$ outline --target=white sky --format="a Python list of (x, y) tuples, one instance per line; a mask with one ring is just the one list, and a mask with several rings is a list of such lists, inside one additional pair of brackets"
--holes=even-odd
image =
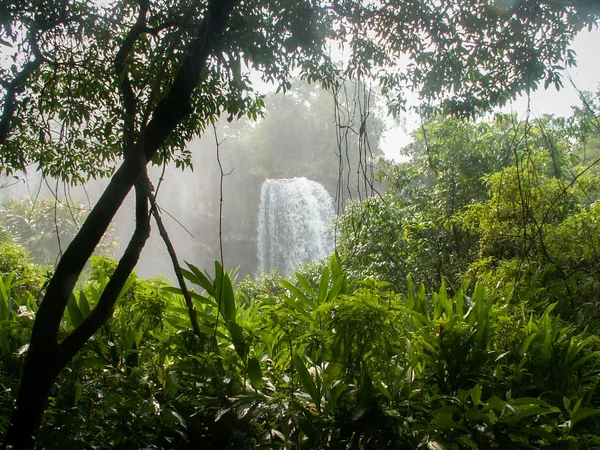
[[(568, 79), (569, 75), (579, 90), (596, 92), (600, 86), (600, 30), (595, 28), (592, 32), (584, 31), (577, 36), (572, 45), (577, 55), (577, 66), (565, 72), (563, 79), (563, 88), (558, 92), (553, 86), (546, 90), (541, 89), (531, 94), (531, 112), (534, 117), (538, 117), (544, 114), (552, 114), (558, 116), (569, 116), (571, 112), (571, 106), (579, 105), (579, 97), (576, 90)], [(410, 132), (419, 126), (419, 118), (413, 115), (406, 115), (404, 127), (394, 125), (390, 122), (390, 129), (384, 136), (382, 147), (387, 157), (392, 159), (399, 160), (399, 149), (410, 142)], [(514, 111), (520, 114), (524, 114), (527, 108), (527, 97), (521, 97), (502, 110), (506, 112)]]

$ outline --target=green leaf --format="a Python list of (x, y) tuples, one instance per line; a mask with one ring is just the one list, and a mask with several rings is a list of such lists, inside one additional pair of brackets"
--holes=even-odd
[(554, 413), (560, 413), (560, 410), (557, 408), (549, 408), (537, 406), (530, 406), (521, 410), (517, 415), (516, 420), (517, 422), (525, 418), (533, 416), (544, 415)]
[(330, 392), (329, 399), (323, 411), (322, 416), (326, 417), (333, 411), (337, 404), (337, 401), (341, 394), (347, 389), (346, 385), (340, 382), (340, 383), (336, 384)]
[[(299, 272), (295, 272), (295, 275), (298, 281), (307, 294), (314, 298), (315, 297), (315, 293), (312, 287), (308, 281)], [(281, 280), (284, 281), (286, 280)]]
[(199, 294), (193, 291), (189, 291), (191, 297), (196, 300), (200, 303), (206, 305), (214, 307), (218, 306), (216, 301), (217, 300), (212, 297), (207, 297)]
[(434, 416), (449, 414), (456, 414), (461, 415), (462, 413), (462, 409), (456, 406), (446, 405), (448, 406), (443, 406), (435, 409), (432, 413)]
[(314, 381), (303, 362), (301, 358), (295, 353), (292, 358), (294, 366), (298, 375), (298, 377), (303, 386), (305, 391), (307, 392), (314, 402), (318, 410), (320, 410), (320, 405), (321, 397), (316, 385)]
[(315, 304), (313, 300), (306, 296), (306, 294), (299, 289), (288, 281), (286, 280), (280, 280), (280, 284), (286, 289), (290, 291), (292, 294), (296, 296), (299, 301), (312, 310), (315, 308)]
[(235, 322), (236, 320), (236, 309), (235, 298), (232, 283), (227, 273), (223, 269), (218, 261), (215, 261), (215, 271), (216, 275), (215, 280), (215, 286), (217, 294), (217, 300), (219, 301), (221, 313), (225, 320)]
[(323, 271), (319, 285), (318, 302), (320, 304), (327, 300), (327, 296), (328, 291), (330, 276), (330, 272), (328, 267), (325, 267)]
[(117, 301), (121, 300), (122, 298), (129, 290), (132, 287), (136, 280), (136, 278), (132, 276), (130, 276), (125, 283), (120, 292), (117, 298)]
[(246, 343), (244, 337), (243, 330), (236, 322), (232, 321), (228, 321), (226, 324), (230, 334), (232, 342), (236, 351), (241, 358), (245, 359), (247, 351)]
[(205, 290), (208, 294), (214, 298), (216, 298), (216, 291), (212, 281), (207, 278), (197, 267), (190, 263), (186, 261), (186, 265), (188, 266), (189, 270), (183, 269), (182, 267), (182, 272), (185, 278)]
[(455, 307), (456, 313), (457, 315), (462, 317), (464, 313), (464, 293), (462, 289), (460, 289), (456, 294), (453, 299), (455, 303)]
[(11, 311), (9, 298), (7, 286), (10, 284), (10, 280), (14, 274), (11, 273), (5, 277), (7, 278), (0, 277), (0, 319), (9, 320), (11, 315)]
[(523, 427), (521, 430), (525, 433), (534, 436), (544, 439), (550, 443), (554, 443), (558, 441), (558, 438), (548, 431), (542, 428)]
[(570, 418), (571, 420), (571, 429), (577, 424), (588, 418), (593, 417), (600, 415), (600, 410), (591, 408), (581, 408), (571, 414)]
[(260, 363), (256, 357), (252, 357), (248, 359), (248, 364), (247, 368), (248, 372), (248, 376), (252, 385), (255, 389), (259, 389), (263, 386), (262, 373)]
[(334, 278), (343, 277), (345, 277), (340, 258), (337, 252), (337, 251), (331, 256), (330, 261), (330, 265), (332, 270), (332, 274)]
[(468, 428), (462, 424), (453, 420), (447, 416), (441, 415), (436, 417), (434, 423), (429, 426), (429, 428), (431, 431), (436, 433), (440, 431), (453, 430), (461, 430), (469, 432)]
[(187, 423), (184, 417), (180, 414), (175, 411), (172, 410), (171, 412), (173, 416), (177, 419), (180, 425), (185, 429), (187, 429)]
[(491, 417), (479, 409), (468, 409), (466, 412), (466, 416), (472, 427), (476, 424), (484, 423), (490, 427), (493, 423)]
[(342, 364), (337, 363), (333, 362), (329, 362), (326, 368), (322, 374), (322, 392), (327, 392), (334, 383), (335, 383), (343, 369)]
[(473, 401), (473, 403), (476, 407), (480, 402), (482, 393), (481, 385), (477, 384), (472, 388), (471, 393), (471, 397)]
[(338, 295), (342, 290), (343, 287), (346, 280), (344, 275), (341, 275), (334, 279), (334, 283), (331, 290), (329, 292), (326, 299), (327, 302), (333, 301)]
[(74, 294), (71, 294), (68, 300), (67, 304), (67, 308), (71, 322), (74, 329), (83, 321), (83, 316), (79, 307), (76, 301)]
[(79, 294), (79, 307), (82, 315), (85, 320), (90, 313), (90, 306), (86, 296), (84, 292), (82, 290)]
[(506, 402), (501, 399), (497, 396), (496, 395), (492, 395), (488, 400), (488, 404), (496, 414), (499, 417), (503, 414), (506, 408)]
[(546, 408), (552, 408), (552, 406), (543, 400), (537, 398), (527, 397), (522, 397), (515, 399), (511, 400), (511, 404), (516, 406), (527, 405), (527, 406), (534, 405), (542, 406)]
[(521, 354), (524, 355), (526, 354), (533, 340), (538, 336), (537, 333), (533, 333), (527, 337), (523, 343), (521, 350)]

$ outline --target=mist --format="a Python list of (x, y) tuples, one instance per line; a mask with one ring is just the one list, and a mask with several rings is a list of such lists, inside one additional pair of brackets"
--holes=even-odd
[[(332, 94), (317, 86), (297, 81), (285, 95), (268, 94), (265, 99), (265, 116), (256, 122), (245, 119), (230, 121), (224, 120), (207, 128), (201, 138), (189, 142), (185, 150), (191, 152), (192, 167), (183, 169), (168, 165), (164, 167), (150, 166), (148, 170), (167, 231), (182, 267), (186, 261), (212, 274), (215, 260), (222, 260), (228, 270), (239, 269), (238, 277), (258, 274), (258, 219), (261, 184), (267, 179), (305, 177), (323, 185), (335, 201), (337, 214), (342, 213), (346, 200), (366, 196), (370, 186), (364, 182), (376, 158), (381, 155), (379, 141), (384, 128), (376, 113), (366, 111), (371, 106), (360, 102), (358, 93), (364, 93), (364, 87), (351, 86), (338, 94), (337, 110)], [(55, 180), (43, 179), (38, 172), (30, 171), (15, 184), (0, 190), (0, 198), (55, 197), (66, 203), (80, 202), (83, 206), (91, 209), (106, 187), (108, 179), (92, 180), (83, 186), (69, 187)], [(152, 233), (142, 252), (136, 271), (140, 277), (163, 276), (175, 281), (171, 260), (156, 226), (152, 220)], [(114, 236), (119, 245), (112, 256), (120, 257), (134, 229), (134, 200), (132, 191), (114, 218)], [(68, 243), (63, 239), (60, 245), (63, 251)]]

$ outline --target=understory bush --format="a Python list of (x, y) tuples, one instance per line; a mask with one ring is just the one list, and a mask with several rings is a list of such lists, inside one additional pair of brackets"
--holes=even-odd
[[(113, 318), (101, 329), (61, 375), (48, 406), (38, 441), (40, 448), (79, 449), (84, 448), (278, 448), (451, 449), (508, 448), (581, 449), (600, 448), (600, 343), (597, 336), (560, 317), (553, 302), (541, 309), (532, 307), (531, 302), (508, 298), (486, 279), (449, 288), (442, 282), (437, 293), (429, 295), (423, 285), (414, 285), (410, 277), (404, 293), (395, 293), (388, 284), (367, 278), (350, 283), (338, 259), (334, 257), (310, 280), (298, 271), (293, 280), (245, 282), (244, 291), (234, 289), (233, 278), (216, 263), (214, 278), (189, 265), (184, 276), (194, 286), (193, 299), (202, 335), (193, 336), (183, 296), (163, 279), (141, 280), (133, 275), (123, 290)], [(2, 430), (6, 427), (36, 307), (32, 292), (14, 290), (13, 275), (4, 275), (0, 287), (0, 363)], [(71, 299), (61, 332), (65, 336), (91, 311), (111, 272), (109, 260), (96, 259), (87, 280)], [(533, 292), (539, 302), (544, 301), (542, 290)]]

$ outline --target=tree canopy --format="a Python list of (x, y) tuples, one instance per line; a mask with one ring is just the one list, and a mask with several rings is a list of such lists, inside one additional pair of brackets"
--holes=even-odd
[[(248, 79), (248, 68), (258, 70), (266, 80), (288, 89), (291, 70), (298, 70), (306, 79), (334, 83), (334, 75), (377, 78), (388, 97), (391, 110), (397, 112), (403, 103), (405, 88), (417, 88), (423, 99), (442, 100), (449, 111), (465, 115), (503, 103), (526, 89), (535, 88), (539, 83), (561, 85), (560, 69), (575, 64), (575, 55), (567, 46), (578, 31), (595, 23), (599, 14), (592, 1), (529, 1), (495, 2), (472, 0), (464, 2), (406, 1), (374, 2), (346, 1), (323, 2), (282, 0), (270, 2), (254, 1), (235, 3), (222, 37), (210, 49), (207, 63), (183, 109), (185, 117), (166, 138), (154, 160), (189, 164), (185, 143), (219, 115), (257, 117), (263, 104)], [(53, 1), (42, 4), (12, 1), (2, 7), (0, 30), (4, 63), (0, 70), (0, 79), (3, 91), (0, 142), (3, 146), (1, 165), (5, 173), (20, 170), (29, 164), (37, 164), (44, 173), (75, 182), (111, 173), (114, 163), (154, 117), (155, 107), (168, 95), (184, 60), (197, 42), (211, 3), (206, 1), (142, 1), (138, 2)], [(342, 69), (332, 64), (328, 49), (342, 44), (349, 63)], [(132, 133), (124, 143), (124, 127)]]

